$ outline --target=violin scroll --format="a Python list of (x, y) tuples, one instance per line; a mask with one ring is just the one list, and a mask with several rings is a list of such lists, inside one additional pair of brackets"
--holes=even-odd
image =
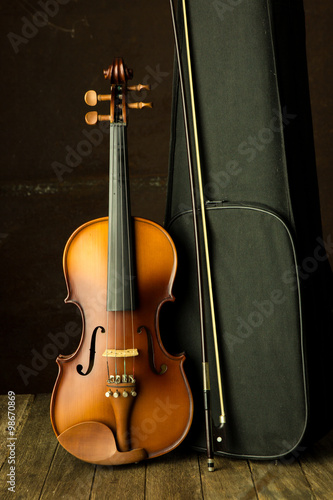
[(84, 97), (86, 104), (90, 106), (94, 106), (100, 101), (110, 101), (110, 113), (107, 115), (100, 115), (95, 111), (87, 113), (84, 119), (88, 125), (94, 125), (99, 121), (110, 121), (110, 123), (127, 123), (127, 109), (135, 109), (152, 108), (152, 103), (137, 102), (127, 103), (127, 91), (133, 91), (150, 90), (150, 85), (146, 85), (140, 84), (131, 86), (127, 86), (127, 81), (133, 78), (133, 71), (126, 66), (121, 58), (115, 58), (112, 65), (103, 71), (105, 79), (109, 79), (111, 83), (111, 93), (106, 95), (104, 94), (99, 95), (93, 90), (87, 91)]
[(133, 70), (128, 68), (124, 63), (122, 58), (118, 57), (114, 59), (113, 64), (103, 71), (104, 78), (110, 80), (111, 84), (124, 84), (128, 80), (133, 78)]

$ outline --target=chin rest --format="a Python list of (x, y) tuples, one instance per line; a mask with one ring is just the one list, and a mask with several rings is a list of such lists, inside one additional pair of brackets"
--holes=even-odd
[(147, 453), (144, 448), (139, 448), (124, 452), (118, 451), (114, 435), (110, 428), (99, 422), (89, 421), (77, 424), (69, 428), (63, 432), (57, 437), (60, 444), (71, 454), (84, 461), (95, 464), (106, 465), (117, 465), (135, 463), (143, 460), (148, 457)]

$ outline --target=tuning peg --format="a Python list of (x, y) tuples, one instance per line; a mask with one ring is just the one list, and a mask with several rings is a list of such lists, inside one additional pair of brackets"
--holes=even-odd
[(139, 84), (135, 86), (128, 86), (127, 89), (128, 91), (132, 91), (151, 90), (151, 86), (149, 85), (145, 85)]
[(90, 90), (88, 91), (87, 91), (84, 97), (84, 99), (87, 105), (91, 106), (95, 106), (97, 103), (97, 101), (106, 101), (111, 100), (111, 95), (97, 95), (97, 94), (94, 90)]
[(133, 109), (141, 109), (146, 107), (151, 108), (153, 107), (153, 103), (151, 102), (147, 103), (141, 102), (136, 102), (134, 103), (129, 103), (127, 106), (128, 108)]
[(97, 115), (99, 114), (95, 111), (91, 111), (93, 112), (88, 112), (85, 116), (85, 120), (88, 125), (94, 125), (98, 122), (96, 121), (110, 121), (111, 118), (110, 115)]

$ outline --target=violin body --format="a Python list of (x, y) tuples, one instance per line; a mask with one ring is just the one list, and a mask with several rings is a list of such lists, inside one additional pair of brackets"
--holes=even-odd
[[(103, 357), (106, 347), (105, 337), (108, 323), (113, 325), (115, 313), (107, 313), (105, 309), (107, 265), (108, 218), (102, 218), (88, 223), (76, 230), (67, 243), (64, 253), (64, 269), (68, 290), (67, 302), (75, 303), (80, 309), (84, 326), (80, 344), (76, 352), (70, 356), (58, 357), (59, 375), (52, 395), (51, 416), (53, 428), (60, 441), (65, 432), (65, 444), (72, 441), (69, 430), (85, 422), (91, 422), (91, 434), (83, 427), (85, 438), (77, 440), (78, 429), (75, 429), (75, 455), (84, 460), (90, 461), (91, 448), (99, 448), (93, 451), (94, 463), (109, 464), (113, 460), (108, 455), (110, 449), (108, 434), (101, 424), (112, 431), (111, 442), (116, 435), (117, 449), (122, 452), (134, 449), (144, 449), (139, 458), (150, 458), (171, 450), (185, 437), (191, 422), (192, 400), (183, 369), (184, 355), (175, 357), (167, 353), (163, 347), (158, 330), (159, 311), (164, 301), (173, 300), (171, 291), (177, 264), (177, 259), (174, 244), (163, 228), (147, 220), (135, 218), (134, 226), (136, 257), (137, 285), (140, 302), (132, 317), (128, 311), (118, 316), (119, 327), (123, 329), (123, 321), (127, 323), (128, 330), (132, 331), (132, 318), (134, 323), (135, 343), (139, 355), (126, 363), (135, 363), (138, 394), (132, 402), (132, 408), (126, 410), (117, 418), (116, 412), (111, 403), (123, 402), (121, 398), (116, 399), (105, 396), (107, 388), (105, 382), (109, 378)], [(79, 375), (78, 365), (88, 370), (92, 336), (98, 326), (95, 342), (95, 360), (89, 375)], [(89, 456), (84, 455), (89, 442)], [(131, 454), (126, 455), (132, 461)]]
[[(172, 288), (177, 266), (177, 254), (171, 238), (162, 227), (152, 221), (130, 217), (129, 204), (125, 124), (114, 125), (111, 121), (110, 140), (112, 147), (110, 154), (110, 193), (109, 216), (91, 221), (78, 228), (69, 239), (64, 251), (63, 264), (68, 293), (65, 301), (76, 304), (81, 312), (83, 328), (80, 344), (72, 355), (57, 357), (59, 371), (51, 399), (51, 422), (59, 442), (69, 452), (80, 459), (94, 464), (115, 465), (135, 462), (163, 454), (175, 448), (185, 437), (191, 425), (193, 410), (192, 395), (183, 369), (184, 355), (172, 356), (163, 347), (159, 331), (159, 316), (162, 305), (167, 301), (173, 301)], [(123, 96), (124, 90), (117, 84), (117, 91)]]

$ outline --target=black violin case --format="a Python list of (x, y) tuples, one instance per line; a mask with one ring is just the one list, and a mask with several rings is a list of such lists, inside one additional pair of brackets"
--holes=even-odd
[[(207, 222), (226, 417), (222, 442), (215, 442), (216, 452), (224, 455), (261, 459), (278, 458), (291, 453), (296, 454), (332, 427), (332, 277), (327, 256), (333, 249), (331, 240), (323, 241), (321, 225), (307, 75), (303, 5), (301, 0), (229, 0), (208, 2), (191, 0), (187, 6)], [(164, 343), (187, 354), (186, 369), (194, 396), (194, 419), (189, 438), (190, 445), (201, 450), (206, 448), (202, 391), (202, 375), (195, 253), (187, 158), (178, 72), (175, 64), (173, 95), (170, 162), (165, 226), (174, 240), (178, 254), (178, 269), (174, 290), (175, 302), (163, 308), (161, 326)], [(217, 426), (220, 413), (207, 289), (205, 286), (206, 327), (209, 354), (212, 416)], [(177, 21), (184, 71), (187, 76), (183, 20), (180, 4)]]

